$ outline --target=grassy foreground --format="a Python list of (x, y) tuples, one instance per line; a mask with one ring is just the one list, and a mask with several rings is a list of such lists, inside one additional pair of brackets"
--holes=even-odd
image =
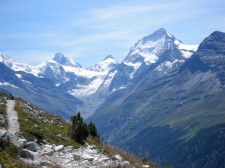
[[(45, 112), (30, 104), (26, 102), (21, 99), (16, 99), (16, 104), (15, 109), (18, 113), (19, 122), (20, 126), (20, 131), (18, 135), (30, 141), (35, 141), (38, 143), (47, 143), (45, 142), (56, 144), (56, 145), (73, 146), (76, 148), (78, 148), (82, 145), (72, 140), (68, 130), (69, 123), (62, 119), (50, 113)], [(137, 167), (141, 167), (141, 165), (145, 164), (149, 164), (152, 168), (156, 168), (157, 165), (146, 162), (146, 161), (136, 157), (121, 150), (101, 142), (96, 138), (89, 136), (85, 142), (91, 145), (96, 145), (98, 149), (108, 156), (112, 156), (117, 154), (121, 155), (124, 159), (128, 161)], [(9, 142), (9, 141), (3, 145), (3, 148), (0, 148), (0, 162), (4, 168), (10, 168), (31, 168), (33, 167), (24, 163), (20, 160), (18, 155), (19, 149)], [(1, 113), (6, 117), (6, 103), (5, 98), (10, 99), (12, 98), (5, 95), (1, 95), (1, 107), (0, 105)], [(7, 127), (7, 123), (6, 125), (3, 127)]]

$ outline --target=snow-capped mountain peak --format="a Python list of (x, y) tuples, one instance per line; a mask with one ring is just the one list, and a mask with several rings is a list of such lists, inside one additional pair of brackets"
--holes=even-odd
[(108, 56), (102, 61), (98, 63), (93, 66), (87, 68), (88, 70), (100, 72), (104, 72), (108, 73), (111, 69), (115, 68), (118, 64), (115, 60), (113, 56), (110, 55)]
[(65, 56), (64, 56), (62, 52), (58, 52), (60, 53), (56, 53), (54, 58), (53, 59), (53, 60), (62, 65), (69, 66), (77, 67), (81, 68), (81, 65), (73, 60)]
[(173, 45), (172, 45), (175, 39), (175, 37), (166, 31), (166, 30), (162, 28), (147, 36), (138, 41), (131, 50), (126, 59), (125, 58), (126, 62), (128, 60), (132, 61), (132, 63), (141, 62), (139, 61), (144, 62), (147, 64), (155, 63), (158, 59), (159, 57), (164, 51), (173, 47)]
[(110, 88), (117, 89), (122, 87), (126, 87), (136, 80), (140, 74), (148, 71), (149, 67), (151, 67), (149, 71), (156, 73), (152, 76), (162, 76), (176, 69), (188, 58), (196, 51), (197, 47), (194, 45), (186, 45), (184, 44), (174, 36), (162, 28), (139, 40), (130, 50), (127, 56), (119, 67), (117, 73), (112, 81)]
[(104, 60), (104, 61), (109, 59), (114, 60), (115, 60), (113, 56), (112, 55), (108, 55)]
[(31, 73), (31, 66), (27, 64), (23, 63), (18, 63), (8, 56), (1, 53), (0, 52), (1, 57), (0, 55), (0, 62), (1, 62), (7, 66), (8, 67), (14, 70), (15, 71), (23, 71), (29, 73)]
[(139, 66), (144, 63), (147, 65), (149, 65), (157, 62), (162, 54), (168, 49), (172, 50), (176, 47), (181, 53), (184, 58), (188, 58), (196, 51), (197, 47), (197, 45), (189, 45), (183, 44), (180, 40), (176, 39), (173, 35), (168, 32), (163, 28), (162, 28), (147, 36), (139, 40), (131, 49), (124, 61), (124, 64), (129, 65), (135, 64), (135, 69), (139, 68), (136, 66), (139, 65)]
[(6, 66), (11, 68), (14, 62), (14, 60), (8, 56), (1, 53), (0, 54), (0, 62), (1, 62), (6, 65)]

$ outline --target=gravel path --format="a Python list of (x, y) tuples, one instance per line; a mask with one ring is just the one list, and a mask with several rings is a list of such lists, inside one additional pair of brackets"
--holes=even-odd
[(16, 111), (14, 109), (16, 103), (15, 100), (7, 100), (7, 111), (8, 127), (8, 131), (11, 135), (15, 135), (16, 132), (19, 132), (20, 128), (19, 127), (18, 119), (18, 115)]

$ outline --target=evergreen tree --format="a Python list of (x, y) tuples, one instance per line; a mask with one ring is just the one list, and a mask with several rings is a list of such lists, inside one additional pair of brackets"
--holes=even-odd
[(92, 137), (97, 137), (99, 136), (97, 132), (97, 130), (93, 122), (90, 122), (88, 126), (85, 122), (84, 122), (82, 117), (81, 116), (80, 112), (78, 112), (78, 114), (74, 116), (71, 117), (71, 123), (72, 123), (70, 127), (70, 130), (69, 130), (73, 139), (77, 142), (79, 143), (83, 143), (84, 139), (85, 141), (89, 135), (94, 136)]
[(88, 126), (89, 128), (89, 132), (91, 136), (96, 137), (98, 136), (97, 129), (93, 122), (90, 122)]
[(83, 119), (80, 114), (80, 113), (79, 111), (77, 115), (71, 117), (71, 123), (72, 121), (71, 130), (72, 138), (76, 141), (80, 143), (84, 143), (83, 142), (87, 137), (85, 135), (85, 123), (83, 123)]

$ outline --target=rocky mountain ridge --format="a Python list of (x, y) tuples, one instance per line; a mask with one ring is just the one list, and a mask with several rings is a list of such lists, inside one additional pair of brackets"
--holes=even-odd
[[(97, 126), (102, 134), (112, 143), (140, 156), (148, 155), (153, 160), (160, 163), (160, 166), (164, 166), (169, 162), (176, 167), (214, 167), (212, 166), (221, 167), (225, 160), (220, 157), (215, 157), (215, 152), (220, 156), (225, 155), (221, 149), (225, 147), (222, 133), (224, 129), (225, 120), (224, 105), (224, 95), (225, 91), (224, 80), (224, 61), (225, 55), (224, 51), (225, 41), (224, 42), (225, 33), (216, 31), (203, 40), (198, 49), (190, 58), (177, 68), (162, 77), (154, 79), (149, 83), (142, 84), (143, 81), (152, 79), (152, 72), (153, 66), (136, 84), (136, 86), (144, 86), (136, 88), (132, 85), (126, 89), (117, 91), (107, 98), (107, 100), (97, 109), (95, 113), (90, 119), (96, 122)], [(182, 157), (177, 157), (176, 154), (182, 151)], [(210, 139), (214, 141), (214, 144), (209, 144)], [(195, 149), (193, 151), (193, 145), (195, 145)], [(220, 143), (220, 147), (216, 146)]]
[(8, 67), (15, 71), (21, 71), (32, 74), (39, 78), (48, 78), (55, 86), (63, 91), (68, 93), (82, 101), (82, 104), (78, 104), (77, 108), (84, 116), (86, 118), (92, 115), (95, 111), (106, 99), (106, 98), (117, 90), (124, 89), (133, 84), (147, 73), (151, 73), (152, 79), (143, 79), (142, 83), (134, 87), (142, 87), (154, 80), (163, 76), (177, 68), (188, 58), (194, 53), (197, 48), (197, 45), (186, 45), (162, 28), (152, 34), (141, 39), (132, 48), (122, 63), (118, 64), (112, 56), (108, 56), (101, 62), (87, 68), (83, 68), (80, 64), (65, 56), (61, 53), (57, 53), (53, 59), (41, 64), (37, 66), (29, 66), (31, 65), (17, 63), (10, 58), (1, 54), (1, 59), (0, 61)]

